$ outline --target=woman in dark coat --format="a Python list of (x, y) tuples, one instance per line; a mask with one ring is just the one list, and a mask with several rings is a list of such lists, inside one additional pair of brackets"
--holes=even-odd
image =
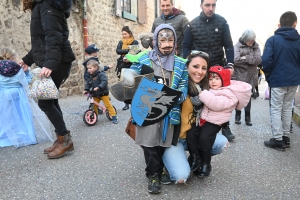
[[(34, 63), (41, 68), (40, 76), (49, 77), (50, 75), (58, 89), (64, 81), (68, 78), (72, 63), (76, 59), (70, 45), (68, 38), (69, 34), (67, 20), (70, 14), (70, 9), (72, 5), (72, 0), (23, 0), (23, 11), (31, 10), (30, 36), (31, 34), (31, 49), (26, 56), (22, 58), (21, 67), (26, 68)], [(66, 152), (71, 151), (74, 149), (71, 137), (70, 132), (66, 127), (60, 107), (57, 99), (50, 99), (48, 100), (38, 100), (38, 104), (41, 109), (47, 116), (53, 125), (57, 136), (57, 139), (52, 146), (44, 150), (44, 154), (48, 154), (48, 158), (58, 158), (64, 156)]]
[[(116, 66), (117, 76), (120, 78), (122, 68), (128, 68), (132, 65), (131, 64), (128, 60), (124, 59), (124, 57), (128, 52), (129, 54), (129, 45), (139, 45), (139, 43), (138, 41), (134, 39), (132, 32), (127, 25), (122, 28), (122, 40), (120, 40), (118, 44), (116, 49), (116, 53), (121, 56), (118, 59), (117, 68)], [(129, 109), (129, 104), (125, 103), (123, 110), (125, 110)]]

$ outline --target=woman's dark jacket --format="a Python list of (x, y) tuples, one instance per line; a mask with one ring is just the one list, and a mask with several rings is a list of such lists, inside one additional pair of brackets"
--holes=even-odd
[(99, 90), (94, 93), (93, 96), (96, 97), (104, 96), (109, 94), (108, 85), (108, 80), (106, 75), (104, 71), (96, 71), (94, 74), (89, 76), (87, 81), (85, 85), (85, 91), (89, 91), (97, 87), (99, 87)]
[[(129, 51), (129, 49), (122, 49), (122, 48), (123, 43), (121, 39), (118, 44), (116, 49), (116, 53), (119, 55), (124, 55), (128, 53)], [(139, 42), (136, 40), (135, 39), (131, 45), (139, 45)]]
[(67, 21), (66, 19), (70, 16), (70, 9), (72, 5), (72, 0), (35, 0), (31, 16), (30, 30), (32, 47), (28, 54), (22, 59), (26, 64), (30, 66), (34, 63), (40, 67), (45, 67), (52, 70), (56, 70), (60, 64), (64, 62), (68, 63), (74, 61), (75, 57), (68, 39), (69, 33)]

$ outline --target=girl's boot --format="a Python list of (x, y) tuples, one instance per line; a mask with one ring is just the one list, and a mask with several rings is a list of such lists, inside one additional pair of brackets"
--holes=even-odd
[(208, 150), (201, 150), (201, 157), (200, 155), (202, 162), (201, 167), (199, 171), (198, 177), (203, 178), (204, 178), (208, 177), (210, 173), (212, 168), (211, 165), (211, 152)]
[(201, 164), (201, 160), (199, 154), (194, 154), (190, 155), (192, 156), (191, 171), (195, 171), (199, 168)]

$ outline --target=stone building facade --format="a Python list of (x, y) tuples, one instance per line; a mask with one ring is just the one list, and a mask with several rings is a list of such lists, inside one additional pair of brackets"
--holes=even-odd
[[(100, 49), (99, 60), (102, 65), (108, 64), (112, 64), (116, 65), (116, 60), (118, 56), (115, 51), (118, 43), (121, 38), (121, 30), (123, 26), (129, 26), (133, 33), (136, 40), (139, 33), (151, 31), (152, 23), (155, 17), (159, 15), (159, 0), (86, 0), (86, 8), (83, 0), (74, 0), (70, 18), (68, 20), (70, 35), (69, 39), (73, 50), (76, 56), (69, 79), (63, 84), (60, 90), (61, 97), (65, 97), (69, 95), (78, 94), (82, 92), (84, 84), (83, 75), (83, 67), (81, 63), (84, 61), (84, 44), (83, 23), (84, 13), (86, 13), (87, 19), (88, 41), (89, 44), (95, 43)], [(30, 22), (30, 12), (23, 13), (21, 0), (6, 0), (0, 2), (0, 46), (7, 46), (16, 49), (21, 58), (29, 51), (31, 46), (29, 26)], [(109, 84), (114, 84), (117, 80), (114, 69), (107, 72), (109, 80)], [(180, 5), (183, 1), (177, 0), (173, 3)]]

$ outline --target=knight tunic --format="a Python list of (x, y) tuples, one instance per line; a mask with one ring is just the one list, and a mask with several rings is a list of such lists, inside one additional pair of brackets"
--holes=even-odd
[[(173, 135), (174, 129), (174, 125), (168, 123), (168, 127), (166, 140), (163, 144), (162, 139), (162, 135), (164, 120), (162, 120), (152, 125), (142, 127), (137, 125), (136, 128), (136, 134), (135, 143), (146, 147), (162, 146), (163, 147), (170, 147), (172, 142)], [(163, 77), (163, 74), (160, 66), (151, 61), (152, 68), (154, 69), (154, 75), (159, 77)], [(169, 86), (172, 82), (172, 72), (164, 69), (163, 68), (164, 72), (165, 78), (169, 80)]]

